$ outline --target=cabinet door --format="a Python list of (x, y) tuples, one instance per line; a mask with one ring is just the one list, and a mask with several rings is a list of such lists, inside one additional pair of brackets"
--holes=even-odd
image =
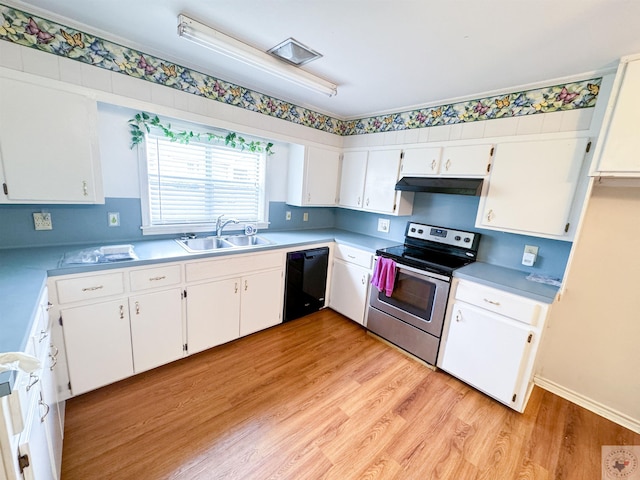
[(627, 64), (624, 75), (611, 116), (600, 158), (598, 170), (602, 172), (621, 173), (627, 172), (640, 173), (640, 130), (637, 119), (637, 113), (640, 109), (640, 93), (637, 87), (640, 83), (640, 59)]
[(364, 189), (368, 155), (368, 151), (357, 151), (355, 152), (345, 152), (343, 156), (339, 200), (339, 206), (351, 208), (362, 208), (363, 204)]
[(440, 171), (440, 174), (444, 176), (484, 176), (488, 174), (493, 145), (470, 145), (465, 146), (447, 147), (443, 149)]
[(129, 299), (129, 308), (131, 323), (131, 339), (133, 354), (134, 373), (145, 371), (181, 358), (183, 354), (181, 288), (158, 292), (135, 296)]
[(348, 318), (357, 322), (364, 325), (364, 316), (367, 303), (367, 296), (370, 274), (369, 270), (359, 266), (338, 260), (334, 260), (331, 280), (330, 299), (330, 307)]
[(32, 406), (31, 412), (25, 429), (20, 436), (18, 450), (20, 456), (28, 460), (28, 465), (23, 468), (23, 478), (26, 480), (52, 480), (57, 479), (57, 474), (54, 473), (50, 455), (49, 444), (47, 436), (46, 425), (42, 418), (46, 414), (46, 410), (43, 406), (42, 395), (39, 386), (36, 386), (38, 399)]
[(133, 365), (128, 305), (126, 299), (66, 309), (61, 311), (68, 366), (73, 395), (77, 395), (128, 377), (133, 375)]
[(339, 180), (340, 154), (337, 152), (312, 147), (308, 147), (306, 162), (305, 182), (306, 190), (303, 204), (313, 206), (335, 206), (337, 198), (337, 191)]
[(0, 196), (5, 202), (95, 203), (104, 201), (99, 180), (97, 132), (97, 107), (95, 101), (81, 95), (9, 79), (0, 79), (0, 102), (3, 111), (0, 117), (0, 152), (8, 193)]
[(449, 331), (441, 364), (441, 368), (482, 391), (509, 405), (514, 403), (513, 397), (522, 390), (521, 385), (523, 369), (530, 350), (529, 339), (533, 332), (525, 325), (462, 302), (455, 302), (452, 308)]
[(187, 336), (188, 352), (192, 354), (230, 341), (238, 338), (240, 334), (240, 292), (241, 278), (236, 278), (189, 286), (187, 293)]
[(63, 421), (61, 409), (65, 403), (58, 401), (58, 396), (56, 374), (58, 369), (57, 358), (59, 351), (57, 347), (51, 344), (51, 350), (48, 354), (48, 357), (44, 363), (42, 378), (42, 405), (45, 410), (43, 415), (51, 456), (52, 467), (57, 478), (61, 470), (61, 466), (63, 441)]
[(564, 234), (571, 211), (572, 203), (586, 150), (587, 138), (507, 143), (497, 145), (484, 206), (479, 211), (476, 226), (483, 228), (560, 236)]
[(401, 150), (377, 150), (369, 152), (365, 184), (364, 205), (365, 210), (387, 213), (394, 213), (396, 206), (396, 196), (395, 185), (398, 179)]
[(257, 273), (243, 277), (241, 285), (240, 330), (240, 335), (244, 336), (280, 323), (282, 319), (282, 269)]
[(422, 176), (437, 175), (439, 171), (441, 158), (442, 148), (438, 147), (424, 148), (408, 149), (403, 152), (403, 156), (401, 170), (401, 176)]

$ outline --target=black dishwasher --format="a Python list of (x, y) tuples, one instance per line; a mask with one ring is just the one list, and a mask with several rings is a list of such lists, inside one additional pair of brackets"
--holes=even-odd
[(285, 295), (284, 306), (284, 321), (290, 321), (319, 310), (324, 307), (327, 275), (329, 248), (323, 247), (302, 251), (291, 252), (287, 254)]

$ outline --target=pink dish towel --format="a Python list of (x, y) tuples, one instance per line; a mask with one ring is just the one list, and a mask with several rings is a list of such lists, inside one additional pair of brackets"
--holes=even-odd
[(375, 265), (371, 283), (373, 285), (381, 292), (384, 290), (386, 296), (391, 297), (394, 288), (396, 272), (396, 263), (391, 259), (379, 257)]

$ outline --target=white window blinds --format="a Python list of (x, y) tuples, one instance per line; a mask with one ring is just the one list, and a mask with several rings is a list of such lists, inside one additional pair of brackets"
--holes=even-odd
[(149, 221), (151, 226), (212, 223), (218, 216), (223, 214), (243, 221), (258, 222), (263, 220), (264, 204), (264, 158), (263, 154), (239, 150), (209, 143), (192, 140), (189, 144), (172, 142), (160, 135), (148, 134), (146, 138), (147, 154), (148, 195)]

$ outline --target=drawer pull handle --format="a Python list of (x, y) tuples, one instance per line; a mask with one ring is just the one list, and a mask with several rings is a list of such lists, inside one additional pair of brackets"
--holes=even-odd
[(45, 419), (49, 413), (50, 411), (50, 406), (44, 402), (43, 396), (41, 391), (40, 394), (39, 405), (45, 407), (45, 411), (43, 415), (40, 418), (40, 422), (44, 424)]
[(355, 259), (356, 257), (357, 256), (351, 255), (348, 254), (347, 257), (351, 259)]
[(50, 302), (47, 303), (46, 311), (49, 311), (53, 306), (54, 305)]
[(50, 345), (51, 352), (49, 354), (52, 359), (57, 357), (58, 353), (59, 355), (59, 351), (58, 349), (55, 345), (51, 344)]
[(433, 172), (436, 168), (437, 162), (436, 164), (436, 159), (433, 159), (431, 163), (431, 169)]
[(364, 286), (366, 283), (366, 275), (363, 275), (361, 281)]
[(500, 306), (500, 302), (493, 301), (486, 298), (483, 299), (483, 300), (488, 303), (496, 306)]
[(248, 289), (248, 282), (246, 279), (244, 282), (244, 290), (247, 291)]
[(83, 292), (99, 290), (104, 288), (104, 286), (102, 285), (98, 285), (100, 286), (88, 287), (82, 289)]
[(457, 314), (456, 312), (456, 316), (455, 318), (456, 322), (460, 322), (462, 318), (462, 315), (460, 310), (458, 310)]
[(369, 206), (369, 198), (367, 198), (366, 201), (366, 206)]
[(26, 389), (27, 393), (39, 380), (39, 376), (32, 373), (30, 375), (30, 381), (29, 385), (27, 385)]
[(166, 279), (166, 276), (162, 275), (164, 276), (160, 276), (154, 277), (149, 278), (149, 281), (158, 281)]
[(136, 301), (135, 304), (136, 315), (139, 315), (140, 313), (140, 305), (138, 301)]
[(361, 199), (360, 195), (357, 199), (357, 206), (360, 206), (361, 204)]
[(86, 196), (88, 196), (88, 186), (87, 181), (83, 181), (82, 184), (83, 195)]
[(234, 287), (234, 293), (238, 293), (238, 282), (235, 282)]
[(53, 355), (49, 355), (51, 361), (51, 365), (49, 367), (50, 371), (53, 371), (55, 367), (57, 364), (57, 357)]
[(119, 306), (120, 315), (120, 319), (124, 319), (124, 306), (122, 305)]
[(445, 169), (448, 171), (451, 165), (451, 160), (449, 159), (447, 159), (447, 161), (445, 165)]

